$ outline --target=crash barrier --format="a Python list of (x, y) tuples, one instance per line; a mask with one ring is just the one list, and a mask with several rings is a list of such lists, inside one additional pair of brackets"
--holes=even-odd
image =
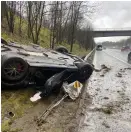
[(90, 60), (90, 58), (95, 51), (96, 47), (88, 54), (87, 54), (85, 58), (84, 59), (84, 60), (89, 62), (90, 64), (92, 61), (92, 57)]

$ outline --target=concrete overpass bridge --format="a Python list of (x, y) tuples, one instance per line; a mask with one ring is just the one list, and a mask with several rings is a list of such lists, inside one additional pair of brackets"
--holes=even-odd
[(131, 28), (122, 28), (120, 29), (94, 29), (93, 32), (93, 36), (96, 37), (107, 37), (120, 36), (131, 36)]

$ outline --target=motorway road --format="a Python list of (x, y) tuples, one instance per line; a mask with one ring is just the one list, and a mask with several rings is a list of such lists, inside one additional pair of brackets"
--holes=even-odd
[(112, 49), (105, 49), (107, 50), (100, 51), (96, 51), (94, 60), (94, 64), (96, 68), (101, 68), (101, 64), (105, 64), (108, 68), (104, 69), (100, 72), (94, 72), (91, 78), (90, 79), (87, 89), (87, 93), (88, 93), (92, 101), (91, 102), (93, 103), (87, 105), (85, 113), (82, 119), (81, 119), (78, 131), (81, 132), (131, 132), (131, 65), (127, 63), (127, 52), (122, 52), (118, 50)]
[(106, 49), (108, 50), (104, 50), (104, 52), (109, 54), (123, 61), (127, 62), (127, 58), (128, 54), (130, 51), (125, 52), (127, 51), (121, 52), (121, 50), (115, 49)]

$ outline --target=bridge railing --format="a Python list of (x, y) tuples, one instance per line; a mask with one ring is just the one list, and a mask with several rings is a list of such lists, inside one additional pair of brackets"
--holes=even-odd
[(94, 31), (131, 31), (131, 27), (128, 27), (124, 28), (96, 28), (92, 30)]

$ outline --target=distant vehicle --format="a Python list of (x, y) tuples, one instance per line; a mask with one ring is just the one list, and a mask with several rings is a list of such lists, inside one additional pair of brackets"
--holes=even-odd
[(96, 50), (101, 51), (102, 51), (102, 45), (98, 44), (100, 45), (97, 45)]
[(128, 55), (128, 62), (131, 63), (131, 51)]
[(130, 49), (130, 47), (128, 46), (123, 46), (121, 49), (121, 51), (129, 51)]

